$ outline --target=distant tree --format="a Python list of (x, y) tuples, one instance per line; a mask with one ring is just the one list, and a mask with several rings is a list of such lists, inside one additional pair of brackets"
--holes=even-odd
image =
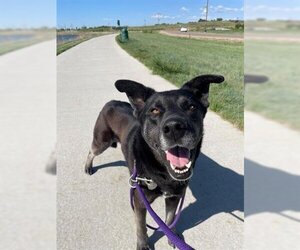
[(197, 21), (200, 22), (205, 22), (206, 20), (201, 18)]
[(117, 20), (117, 26), (120, 26), (120, 20)]
[(223, 21), (223, 18), (217, 18), (216, 21)]
[(244, 29), (244, 24), (242, 23), (239, 23), (235, 24), (235, 29)]

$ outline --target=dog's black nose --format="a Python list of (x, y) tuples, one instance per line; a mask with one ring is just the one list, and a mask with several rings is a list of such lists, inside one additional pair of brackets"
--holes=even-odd
[(175, 120), (170, 120), (166, 121), (163, 127), (163, 132), (166, 138), (167, 137), (169, 139), (174, 139), (175, 141), (183, 137), (187, 129), (187, 126), (185, 122), (180, 120), (177, 120), (173, 119)]

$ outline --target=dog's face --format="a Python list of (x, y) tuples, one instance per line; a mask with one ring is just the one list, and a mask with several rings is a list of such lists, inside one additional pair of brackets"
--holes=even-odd
[(193, 167), (197, 153), (198, 146), (201, 141), (203, 133), (203, 120), (207, 111), (209, 86), (210, 83), (219, 83), (224, 81), (223, 76), (213, 75), (203, 75), (195, 78), (183, 85), (182, 89), (162, 92), (157, 92), (138, 83), (128, 80), (120, 80), (116, 82), (116, 86), (119, 91), (126, 93), (131, 103), (135, 110), (135, 115), (141, 124), (142, 130), (142, 135), (147, 143), (152, 149), (156, 157), (166, 168), (169, 174), (173, 179), (181, 181), (189, 179), (192, 175)]

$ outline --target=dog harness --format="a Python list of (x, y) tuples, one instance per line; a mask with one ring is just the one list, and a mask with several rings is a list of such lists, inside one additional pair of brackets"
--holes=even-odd
[(190, 246), (182, 239), (171, 230), (176, 224), (179, 219), (184, 201), (185, 193), (182, 197), (179, 204), (177, 213), (174, 220), (169, 226), (165, 224), (162, 220), (155, 212), (152, 208), (144, 193), (140, 184), (143, 183), (146, 185), (149, 190), (153, 190), (158, 186), (153, 180), (146, 178), (138, 177), (136, 165), (136, 160), (134, 160), (134, 165), (133, 172), (129, 180), (129, 184), (131, 188), (130, 191), (130, 203), (134, 212), (134, 189), (136, 189), (147, 210), (156, 223), (157, 223), (158, 227), (154, 227), (147, 224), (147, 227), (154, 230), (162, 231), (167, 237), (178, 249), (183, 250), (190, 250), (194, 249)]

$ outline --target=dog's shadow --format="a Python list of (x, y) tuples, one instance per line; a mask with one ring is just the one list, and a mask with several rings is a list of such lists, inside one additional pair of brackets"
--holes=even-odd
[[(244, 211), (244, 176), (220, 165), (205, 155), (200, 153), (199, 159), (198, 157), (194, 171), (194, 175), (189, 183), (189, 187), (192, 193), (195, 198), (195, 202), (186, 207), (182, 212), (176, 227), (178, 233), (183, 237), (182, 233), (186, 230), (194, 227), (216, 214), (223, 212), (232, 214), (233, 211)], [(156, 231), (148, 238), (153, 250), (154, 248), (154, 244), (164, 235), (160, 232)], [(237, 216), (236, 219), (243, 220)]]
[(298, 193), (300, 189), (300, 176), (267, 166), (262, 165), (248, 159), (245, 159), (245, 173), (247, 177), (247, 181), (245, 183), (245, 203), (246, 207), (245, 216), (249, 216), (264, 212), (275, 213), (299, 223), (300, 219), (283, 213), (285, 211), (291, 211), (300, 212), (300, 201)]
[[(220, 165), (205, 155), (201, 153), (197, 160), (193, 176), (189, 184), (189, 187), (192, 193), (195, 198), (195, 202), (186, 207), (182, 212), (176, 227), (178, 233), (183, 237), (182, 233), (186, 230), (194, 227), (216, 214), (223, 212), (230, 213), (237, 210), (240, 211), (244, 211), (244, 177), (241, 175), (231, 170)], [(94, 169), (94, 173), (103, 168), (110, 167), (115, 167), (126, 166), (126, 161), (117, 161), (93, 167)], [(163, 233), (156, 231), (149, 238), (151, 249), (155, 249), (154, 245), (163, 235)], [(148, 234), (152, 234), (150, 230)], [(242, 220), (242, 219), (237, 217), (237, 219)]]
[(104, 169), (102, 168), (113, 167), (125, 167), (127, 166), (125, 161), (119, 160), (120, 161), (111, 162), (104, 164), (96, 166), (93, 167), (93, 174), (94, 174), (99, 170)]

